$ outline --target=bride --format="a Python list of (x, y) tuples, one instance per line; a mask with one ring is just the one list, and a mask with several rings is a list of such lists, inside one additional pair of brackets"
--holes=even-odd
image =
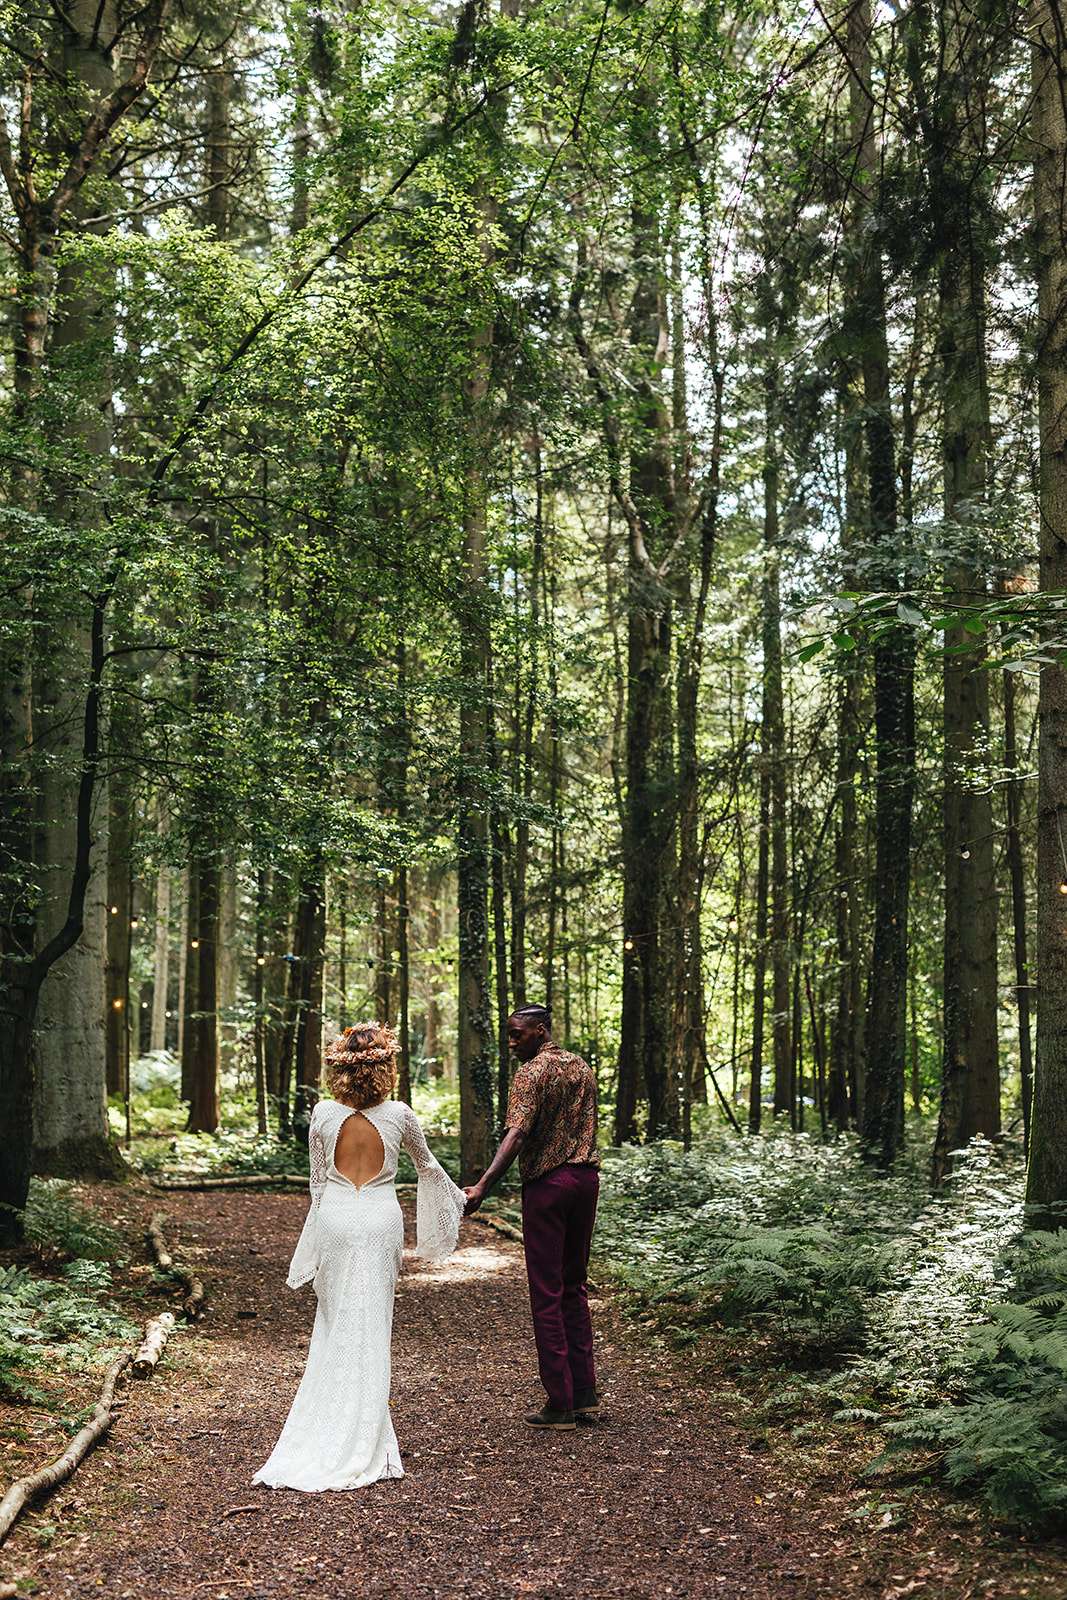
[(392, 1030), (373, 1022), (346, 1029), (327, 1051), (328, 1085), (335, 1098), (316, 1103), (309, 1128), (311, 1205), (287, 1277), (293, 1290), (313, 1281), (318, 1304), (305, 1371), (276, 1446), (252, 1481), (307, 1491), (356, 1488), (404, 1475), (389, 1407), (393, 1302), (403, 1249), (403, 1220), (394, 1185), (400, 1148), (410, 1155), (418, 1175), (416, 1256), (427, 1261), (443, 1261), (455, 1248), (466, 1199), (429, 1151), (412, 1108), (389, 1097), (395, 1086), (397, 1042)]

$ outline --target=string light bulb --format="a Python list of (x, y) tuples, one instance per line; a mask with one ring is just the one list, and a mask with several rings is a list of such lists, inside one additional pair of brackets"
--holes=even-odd
[(1059, 884), (1058, 888), (1061, 895), (1067, 896), (1067, 879), (1063, 879)]
[(628, 937), (624, 942), (624, 949), (631, 952), (634, 948), (634, 942), (632, 938)]
[(110, 909), (111, 915), (117, 915), (119, 911), (119, 905), (111, 905)]
[(137, 929), (139, 925), (139, 919), (135, 917), (130, 920), (130, 926), (131, 930)]
[(261, 955), (256, 958), (256, 964), (261, 967), (265, 965), (266, 957)]
[(190, 942), (190, 947), (193, 949), (198, 949), (200, 943), (199, 939), (192, 939)]
[(124, 1003), (122, 997), (115, 997), (112, 1002), (112, 1006), (115, 1011), (122, 1011)]
[(970, 859), (971, 853), (969, 848), (964, 847), (960, 852), (962, 860), (966, 861)]
[(739, 923), (737, 918), (731, 918), (728, 924), (728, 930), (732, 933), (736, 933), (739, 929)]

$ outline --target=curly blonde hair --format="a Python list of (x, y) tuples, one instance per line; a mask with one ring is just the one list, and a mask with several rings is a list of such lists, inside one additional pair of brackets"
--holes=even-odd
[(325, 1057), (328, 1087), (335, 1098), (358, 1110), (378, 1103), (389, 1096), (395, 1083), (399, 1043), (392, 1028), (376, 1022), (363, 1022), (347, 1028), (328, 1048)]

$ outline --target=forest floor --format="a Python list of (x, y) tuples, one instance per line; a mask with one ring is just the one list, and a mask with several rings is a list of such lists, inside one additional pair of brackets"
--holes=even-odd
[(679, 1596), (793, 1600), (814, 1596), (887, 1600), (994, 1600), (1062, 1596), (1067, 1588), (1067, 1552), (1061, 1544), (1028, 1544), (990, 1532), (971, 1509), (951, 1506), (934, 1489), (912, 1494), (902, 1515), (881, 1507), (886, 1496), (858, 1476), (865, 1455), (849, 1439), (766, 1437), (747, 1428), (726, 1383), (709, 1390), (706, 1373), (627, 1323), (609, 1289), (593, 1300), (604, 1410), (595, 1425), (545, 1437), (524, 1426), (523, 1414), (542, 1402), (533, 1357), (521, 1249), (476, 1218), (465, 1224), (460, 1251), (449, 1263), (431, 1268), (408, 1259), (398, 1294), (394, 1336), (394, 1409), (407, 1477), (356, 1492), (315, 1496), (252, 1486), (250, 1479), (274, 1443), (302, 1369), (313, 1313), (313, 1293), (286, 1290), (284, 1272), (307, 1205), (302, 1194), (215, 1192), (157, 1195), (102, 1186), (85, 1194), (134, 1229), (164, 1204), (182, 1254), (208, 1282), (210, 1311), (202, 1325), (176, 1335), (154, 1379), (128, 1385), (112, 1433), (50, 1502), (25, 1516), (0, 1554), (0, 1579), (44, 1600), (74, 1600), (102, 1592), (115, 1599), (289, 1600), (301, 1594), (504, 1600), (508, 1597)]

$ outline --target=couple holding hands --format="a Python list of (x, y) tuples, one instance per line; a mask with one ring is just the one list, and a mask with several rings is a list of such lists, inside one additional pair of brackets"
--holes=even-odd
[(464, 1191), (456, 1186), (430, 1152), (412, 1108), (394, 1099), (397, 1043), (390, 1029), (372, 1022), (349, 1027), (325, 1054), (332, 1099), (317, 1102), (309, 1129), (311, 1205), (289, 1269), (290, 1288), (313, 1282), (318, 1304), (305, 1370), (276, 1447), (253, 1481), (311, 1492), (355, 1488), (404, 1475), (389, 1407), (393, 1304), (403, 1251), (403, 1219), (394, 1186), (400, 1149), (410, 1154), (418, 1177), (415, 1256), (426, 1262), (443, 1262), (456, 1248), (461, 1218), (473, 1214), (517, 1157), (521, 1173), (524, 1245), (538, 1363), (547, 1403), (525, 1421), (540, 1430), (572, 1429), (598, 1407), (586, 1275), (599, 1186), (595, 1078), (587, 1063), (551, 1040), (549, 1012), (539, 1005), (521, 1006), (507, 1021), (508, 1045), (518, 1064), (511, 1086), (504, 1137), (485, 1175)]

